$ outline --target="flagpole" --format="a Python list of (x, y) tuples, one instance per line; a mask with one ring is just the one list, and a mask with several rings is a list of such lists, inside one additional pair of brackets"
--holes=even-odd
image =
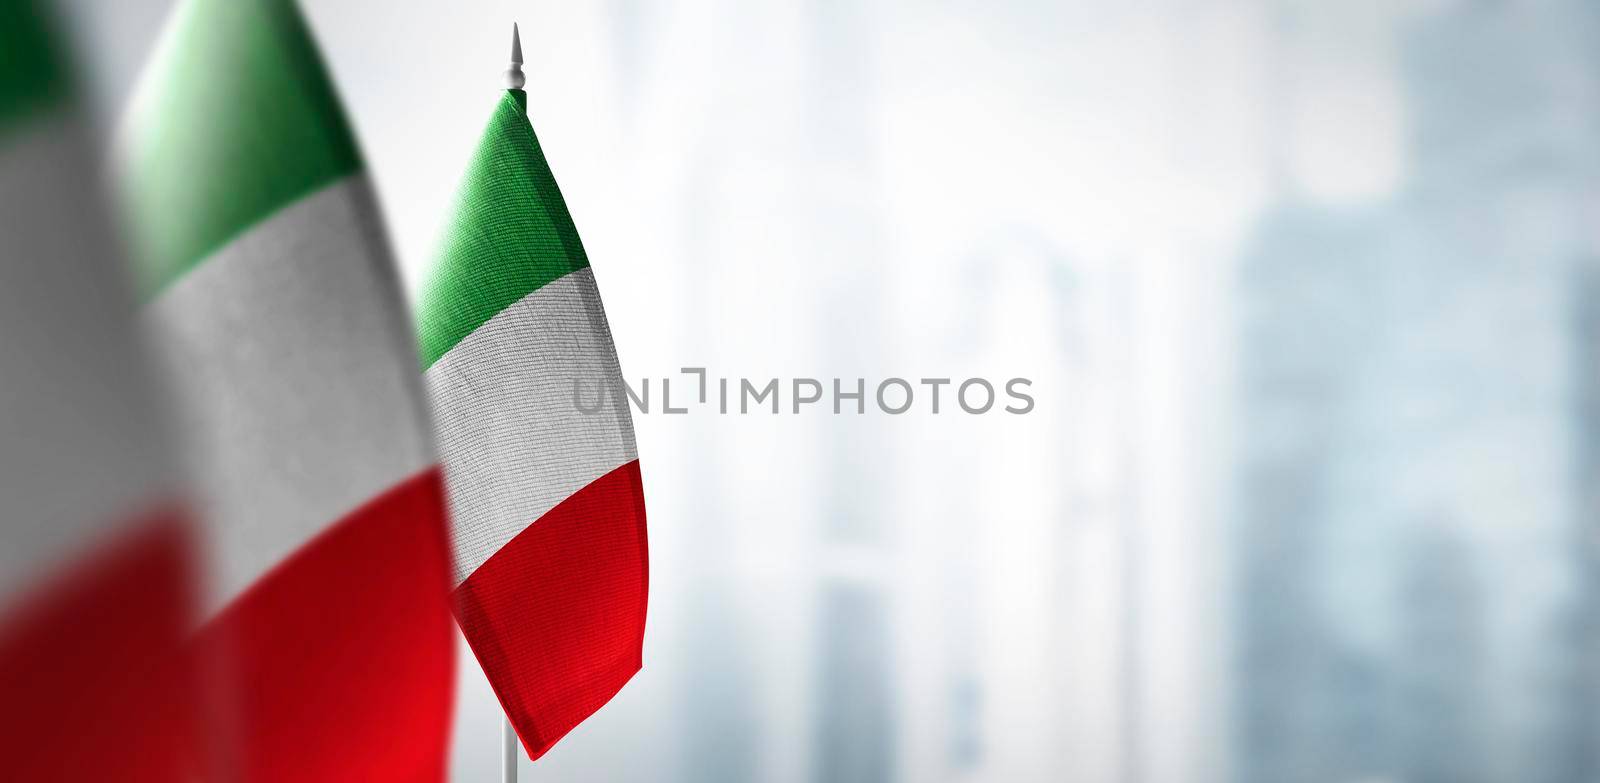
[(518, 775), (518, 748), (519, 740), (508, 717), (503, 717), (503, 728), (501, 740), (502, 758), (502, 783), (517, 783)]
[[(517, 783), (518, 773), (519, 739), (513, 727), (508, 715), (503, 715), (502, 722), (501, 749), (502, 753), (501, 766), (501, 783)], [(504, 73), (506, 89), (521, 90), (525, 83), (525, 76), (522, 70), (523, 58), (518, 27), (514, 22), (512, 48), (509, 67)]]

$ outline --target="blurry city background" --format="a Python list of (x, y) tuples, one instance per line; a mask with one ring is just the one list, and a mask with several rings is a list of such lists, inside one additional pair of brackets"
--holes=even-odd
[[(592, 257), (629, 379), (703, 366), (715, 377), (1032, 377), (1033, 414), (842, 414), (637, 417), (650, 517), (652, 594), (644, 670), (615, 701), (524, 774), (524, 780), (825, 783), (952, 781), (1550, 783), (1600, 780), (1600, 8), (1578, 0), (1129, 0), (1114, 2), (743, 0), (465, 3), (305, 0), (304, 5), (370, 161), (408, 284), (427, 267), (457, 182), (499, 90), (512, 20), (522, 23), (531, 116)], [(169, 8), (167, 0), (69, 1), (102, 129), (109, 135)], [(459, 781), (496, 779), (500, 712), (464, 645), (454, 771)]]

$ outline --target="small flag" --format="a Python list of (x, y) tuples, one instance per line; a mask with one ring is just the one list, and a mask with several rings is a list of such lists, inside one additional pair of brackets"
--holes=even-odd
[(447, 600), (448, 567), (443, 493), (415, 364), (415, 347), (371, 184), (310, 33), (291, 0), (185, 0), (177, 11), (137, 94), (123, 143), (126, 189), (152, 336), (165, 361), (202, 506), (215, 585), (199, 648), (228, 684), (241, 717), (236, 755), (245, 780), (440, 780), (444, 774), (453, 696), (453, 637)]
[(194, 611), (190, 531), (178, 494), (174, 454), (161, 420), (138, 333), (125, 262), (101, 188), (101, 167), (76, 98), (71, 69), (49, 20), (32, 0), (0, 0), (0, 368), (0, 520), (0, 755), (7, 780), (46, 781), (117, 780), (158, 782), (182, 779), (194, 767), (197, 693), (183, 654)]
[(648, 580), (645, 512), (636, 446), (620, 369), (594, 276), (570, 216), (528, 119), (517, 45), (509, 85), (497, 106), (466, 174), (457, 209), (418, 310), (423, 363), (445, 470), (452, 514), (455, 615), (529, 755), (535, 759), (615, 695), (640, 667)]

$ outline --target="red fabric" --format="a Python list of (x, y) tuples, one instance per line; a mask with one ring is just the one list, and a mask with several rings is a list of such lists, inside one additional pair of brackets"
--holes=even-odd
[(640, 667), (648, 588), (648, 558), (640, 466), (635, 460), (594, 481), (545, 514), (494, 554), (455, 590), (456, 613), (465, 634), (531, 758), (537, 759), (566, 734), (610, 700)]
[(163, 512), (133, 526), (44, 585), (0, 621), (0, 757), (6, 760), (4, 779), (24, 781), (172, 781), (187, 777), (198, 703), (183, 651), (194, 610), (188, 530), (179, 513)]
[(240, 741), (223, 764), (238, 771), (230, 781), (440, 781), (445, 778), (454, 682), (442, 484), (436, 467), (411, 478), (344, 518), (267, 575), (202, 631), (201, 649), (231, 702), (219, 705), (219, 715), (238, 715), (234, 731)]

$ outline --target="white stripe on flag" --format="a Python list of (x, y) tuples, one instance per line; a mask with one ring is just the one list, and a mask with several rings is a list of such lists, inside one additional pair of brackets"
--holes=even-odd
[[(450, 500), (455, 585), (459, 584), (516, 535), (571, 494), (638, 456), (619, 366), (591, 270), (584, 267), (542, 287), (498, 313), (446, 353), (426, 373)], [(604, 407), (587, 414), (575, 403), (574, 382), (582, 383), (582, 405), (594, 406), (603, 385), (610, 386)]]
[(128, 327), (135, 319), (123, 258), (112, 235), (94, 163), (93, 146), (79, 118), (58, 110), (0, 134), (0, 286), (0, 496), (6, 535), (0, 550), (0, 611), (21, 585), (31, 584), (124, 523), (171, 495), (175, 479), (169, 444), (163, 436), (139, 339)]
[(219, 609), (330, 524), (433, 462), (416, 373), (418, 359), (405, 318), (366, 175), (356, 174), (304, 198), (247, 231), (173, 284), (149, 309), (181, 406), (180, 416), (200, 488), (217, 580), (209, 609)]

